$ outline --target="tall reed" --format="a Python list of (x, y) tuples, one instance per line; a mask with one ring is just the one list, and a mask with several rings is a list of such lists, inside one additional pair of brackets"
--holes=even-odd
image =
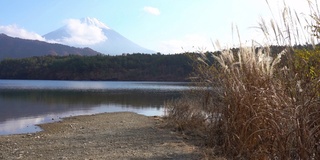
[[(269, 25), (263, 20), (259, 27), (271, 42), (265, 46), (256, 46), (246, 47), (240, 46), (239, 50), (225, 49), (213, 54), (199, 54), (195, 65), (197, 82), (201, 89), (190, 93), (184, 99), (166, 104), (168, 118), (173, 123), (179, 124), (180, 129), (200, 132), (208, 145), (214, 146), (216, 153), (234, 159), (320, 159), (320, 70), (320, 57), (320, 51), (320, 47), (308, 48), (302, 51), (293, 47), (303, 40), (316, 45), (313, 35), (317, 36), (320, 32), (319, 27), (319, 16), (313, 6), (310, 1), (308, 1), (313, 12), (309, 25), (312, 32), (302, 38), (299, 30), (308, 28), (301, 27), (301, 20), (298, 15), (285, 6), (282, 16), (283, 26), (271, 20)], [(283, 46), (281, 51), (275, 54), (270, 44), (275, 41)]]

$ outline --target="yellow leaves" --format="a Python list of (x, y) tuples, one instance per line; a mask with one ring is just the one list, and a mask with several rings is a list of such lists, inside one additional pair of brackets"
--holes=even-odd
[(297, 49), (293, 52), (295, 52), (295, 60), (294, 64), (297, 70), (305, 71), (306, 76), (312, 79), (320, 77), (320, 48), (318, 45), (316, 48), (312, 49)]
[(309, 75), (310, 73), (311, 78), (315, 78), (319, 76), (316, 72), (316, 70), (314, 66), (311, 66), (309, 70)]

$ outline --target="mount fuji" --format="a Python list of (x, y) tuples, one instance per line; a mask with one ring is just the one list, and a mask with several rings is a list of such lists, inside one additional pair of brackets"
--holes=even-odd
[(136, 44), (123, 36), (114, 30), (110, 28), (102, 22), (95, 18), (91, 18), (87, 17), (88, 18), (82, 18), (81, 20), (77, 19), (72, 19), (68, 20), (66, 25), (54, 31), (48, 33), (43, 36), (47, 41), (57, 43), (68, 45), (76, 47), (88, 47), (99, 52), (104, 54), (115, 55), (119, 55), (125, 53), (155, 53), (154, 51), (144, 48)]

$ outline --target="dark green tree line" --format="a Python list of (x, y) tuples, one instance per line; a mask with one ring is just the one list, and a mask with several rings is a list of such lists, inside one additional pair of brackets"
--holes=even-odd
[(192, 71), (192, 66), (189, 54), (160, 55), (162, 54), (142, 54), (138, 53), (136, 54), (131, 54), (119, 56), (108, 56), (104, 55), (88, 56), (80, 56), (76, 55), (64, 56), (47, 56), (35, 57), (20, 59), (5, 59), (0, 62), (0, 79), (27, 79), (60, 80), (130, 80), (134, 81), (138, 80), (157, 81), (186, 81), (188, 76)]

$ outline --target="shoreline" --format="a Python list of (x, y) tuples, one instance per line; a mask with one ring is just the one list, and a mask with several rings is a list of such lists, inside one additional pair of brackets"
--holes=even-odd
[(43, 131), (29, 134), (3, 135), (0, 136), (0, 159), (201, 159), (202, 155), (199, 150), (199, 147), (189, 140), (165, 127), (162, 118), (155, 116), (150, 117), (131, 112), (115, 112), (113, 113), (102, 113), (90, 115), (83, 115), (64, 118), (60, 121), (49, 123), (39, 125)]

